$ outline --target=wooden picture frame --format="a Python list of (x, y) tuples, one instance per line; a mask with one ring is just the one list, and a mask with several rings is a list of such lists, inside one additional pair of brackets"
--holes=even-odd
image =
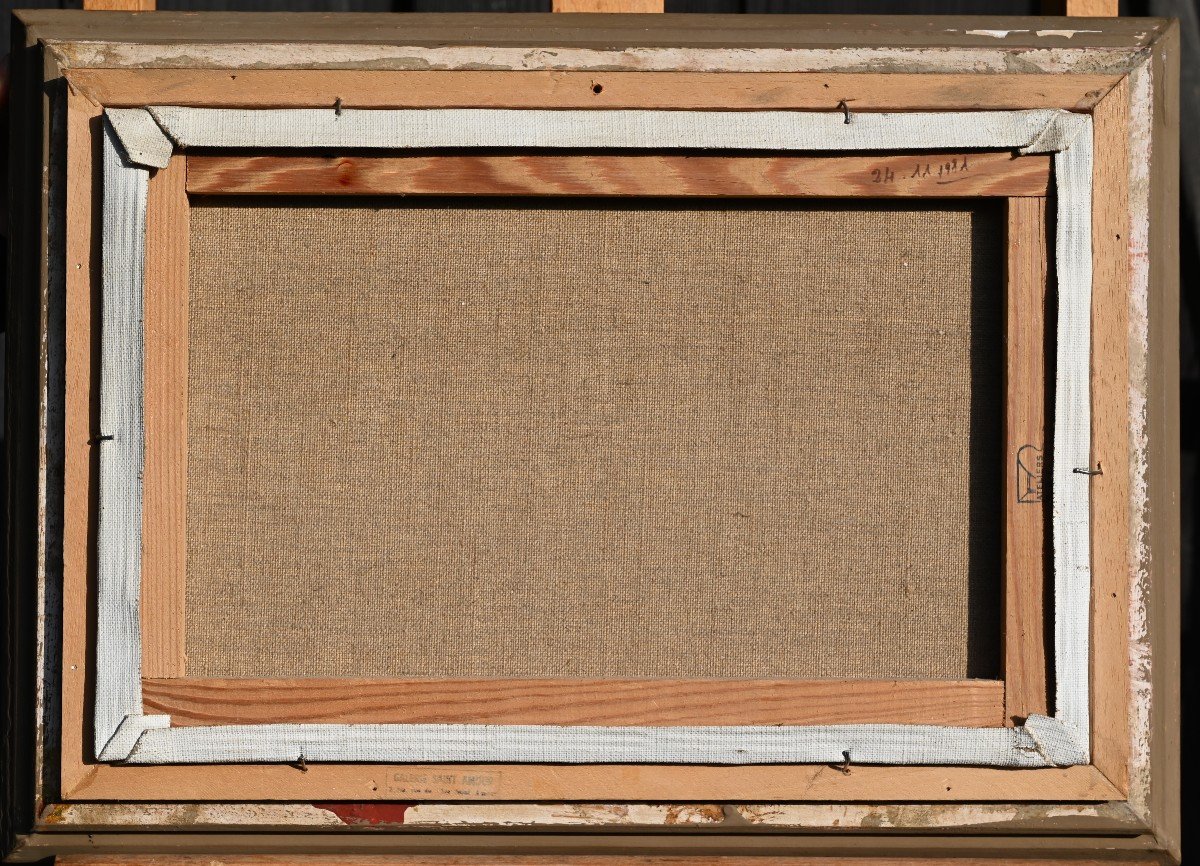
[[(1067, 846), (1063, 831), (1126, 850), (1175, 850), (1170, 725), (1150, 719), (1171, 711), (1173, 552), (1178, 546), (1169, 515), (1151, 525), (1145, 499), (1171, 496), (1169, 436), (1171, 400), (1154, 403), (1156, 415), (1140, 414), (1147, 389), (1170, 394), (1170, 367), (1147, 380), (1147, 359), (1170, 356), (1173, 269), (1165, 238), (1172, 224), (1170, 107), (1163, 108), (1162, 81), (1173, 81), (1170, 26), (1107, 22), (1095, 37), (1007, 36), (1000, 47), (962, 26), (943, 37), (921, 27), (852, 36), (827, 23), (794, 22), (788, 39), (807, 41), (801, 72), (771, 44), (770, 28), (723, 39), (756, 50), (735, 71), (702, 29), (643, 46), (622, 25), (534, 24), (536, 45), (567, 47), (549, 66), (600, 64), (615, 25), (647, 71), (548, 69), (485, 72), (469, 68), (479, 50), (518, 64), (500, 29), (475, 46), (440, 48), (456, 17), (422, 20), (407, 52), (458, 68), (404, 73), (367, 59), (359, 69), (244, 69), (231, 47), (249, 45), (254, 64), (288, 66), (287, 51), (256, 43), (253, 29), (207, 48), (200, 68), (171, 68), (195, 43), (188, 21), (164, 14), (117, 35), (130, 19), (88, 25), (69, 13), (28, 14), (30, 55), (51, 60), (44, 80), (60, 84), (48, 109), (51, 150), (62, 155), (45, 242), (61, 258), (63, 329), (57, 336), (43, 318), (49, 356), (61, 352), (62, 596), (49, 569), (40, 570), (46, 606), (61, 602), (61, 685), (57, 761), (43, 763), (56, 837), (43, 818), (26, 852), (74, 850), (63, 842), (72, 826), (120, 834), (122, 800), (161, 803), (135, 811), (169, 826), (189, 801), (242, 801), (204, 819), (207, 831), (236, 825), (319, 827), (311, 801), (703, 801), (778, 804), (780, 818), (756, 824), (839, 837), (844, 829), (871, 826), (879, 807), (854, 803), (926, 804), (921, 831), (930, 835), (981, 827), (1012, 836), (1005, 851), (1022, 850), (1031, 831)], [(454, 764), (407, 766), (361, 764), (141, 766), (95, 762), (88, 739), (92, 620), (89, 608), (96, 452), (94, 369), (98, 362), (98, 150), (104, 109), (157, 105), (334, 108), (426, 107), (779, 109), (832, 112), (1065, 109), (1092, 115), (1092, 438), (1092, 531), (1090, 763), (1034, 769), (863, 765), (845, 774), (824, 765)], [(146, 708), (185, 721), (242, 721), (276, 715), (281, 691), (298, 707), (297, 721), (362, 720), (362, 706), (332, 684), (188, 682), (181, 649), (183, 508), (177, 494), (186, 427), (187, 194), (192, 193), (424, 193), (521, 189), (535, 194), (878, 195), (871, 179), (913, 156), (803, 156), (740, 160), (736, 169), (685, 170), (665, 156), (400, 156), (337, 158), (184, 152), (151, 176), (147, 189), (145, 277), (161, 289), (146, 295), (146, 467), (141, 624)], [(811, 724), (939, 717), (952, 724), (1008, 724), (1048, 709), (1040, 558), (1042, 521), (1009, 506), (1004, 685), (863, 683), (798, 720)], [(1046, 199), (1049, 158), (973, 151), (937, 153), (951, 161), (968, 156), (984, 175), (953, 193), (1008, 198), (1008, 408), (1005, 465), (1016, 467), (1021, 447), (1039, 442), (1044, 409), (1041, 311), (1048, 271)], [(584, 696), (623, 689), (631, 718), (647, 719), (637, 683), (563, 686), (529, 683), (500, 703), (480, 684), (462, 683), (456, 693), (468, 721), (516, 723), (556, 706), (560, 723), (591, 721)], [(823, 45), (856, 38), (877, 52), (917, 51), (909, 72), (859, 72), (859, 58)], [(738, 721), (776, 718), (778, 687), (761, 684), (738, 696)], [(981, 74), (968, 71), (1019, 54), (1028, 61), (1051, 46), (1061, 67)], [(425, 720), (389, 704), (389, 684), (360, 682), (377, 721)], [(718, 705), (697, 716), (690, 699), (658, 710), (662, 721), (730, 723)], [(793, 714), (830, 694), (827, 683), (791, 684)], [(562, 826), (531, 811), (528, 832)], [(463, 807), (460, 814), (504, 815), (499, 805)], [(919, 182), (887, 190), (894, 195), (930, 194)], [(978, 801), (1015, 805), (994, 820)], [(1156, 661), (1149, 681), (1135, 663), (1148, 652)], [(255, 819), (251, 801), (280, 803)], [(771, 689), (771, 704), (755, 704), (756, 689)], [(42, 317), (17, 296), (20, 315)], [(917, 807), (899, 805), (902, 827)], [(402, 826), (388, 816), (373, 826)]]

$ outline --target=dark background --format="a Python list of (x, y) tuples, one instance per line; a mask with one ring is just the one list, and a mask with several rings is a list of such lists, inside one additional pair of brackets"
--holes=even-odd
[[(1196, 722), (1197, 666), (1188, 662), (1195, 650), (1197, 606), (1194, 590), (1198, 567), (1195, 544), (1200, 529), (1195, 500), (1200, 480), (1200, 433), (1194, 408), (1200, 400), (1200, 361), (1196, 341), (1200, 328), (1200, 295), (1194, 282), (1199, 275), (1200, 224), (1196, 221), (1200, 196), (1200, 0), (1120, 0), (1121, 15), (1180, 18), (1182, 43), (1181, 98), (1181, 332), (1182, 566), (1183, 696), (1182, 743), (1185, 768), (1195, 752), (1188, 735)], [(969, 15), (1041, 15), (1043, 0), (666, 0), (666, 12)], [(158, 0), (157, 9), (196, 11), (451, 12), (549, 12), (551, 0)], [(81, 0), (3, 0), (0, 9), (0, 56), (8, 50), (11, 8), (80, 8)], [(1196, 838), (1190, 826), (1194, 822), (1195, 784), (1192, 775), (1184, 773), (1184, 851)], [(19, 220), (21, 215), (0, 213), (0, 231), (5, 237), (0, 263), (7, 258), (8, 220)], [(6, 160), (7, 124), (0, 113), (0, 160)], [(0, 332), (0, 365), (3, 361), (3, 336)], [(0, 281), (7, 271), (0, 267)], [(0, 83), (0, 104), (4, 88)]]

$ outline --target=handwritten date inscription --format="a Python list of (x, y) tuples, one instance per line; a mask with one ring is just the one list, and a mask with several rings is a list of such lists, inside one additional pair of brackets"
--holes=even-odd
[(871, 184), (894, 184), (898, 177), (907, 180), (921, 180), (930, 179), (939, 182), (950, 182), (955, 175), (971, 172), (970, 157), (965, 155), (960, 157), (953, 157), (943, 162), (934, 162), (919, 160), (901, 167), (881, 166), (870, 170)]

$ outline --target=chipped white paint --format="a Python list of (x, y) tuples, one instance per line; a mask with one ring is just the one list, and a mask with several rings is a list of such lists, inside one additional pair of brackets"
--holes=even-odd
[(568, 826), (575, 825), (598, 826), (633, 826), (709, 825), (722, 823), (725, 814), (720, 806), (697, 804), (663, 805), (642, 804), (419, 804), (408, 809), (404, 817), (405, 826), (417, 825), (451, 827), (480, 826)]
[(1024, 818), (1099, 818), (1102, 814), (1102, 808), (1094, 805), (1037, 807), (1032, 810), (1024, 806), (978, 805), (945, 806), (921, 804), (871, 805), (848, 805), (768, 804), (736, 806), (736, 812), (747, 822), (758, 826), (787, 827), (800, 829), (889, 828), (935, 828), (981, 826), (1010, 823)]
[[(50, 350), (48, 334), (43, 329), (39, 347), (38, 374), (38, 469), (36, 474), (37, 528), (38, 543), (35, 558), (35, 566), (38, 577), (36, 596), (37, 609), (35, 662), (37, 674), (35, 681), (34, 710), (36, 717), (34, 753), (34, 802), (40, 804), (43, 800), (43, 784), (46, 734), (49, 726), (56, 724), (51, 719), (45, 676), (48, 641), (53, 639), (47, 627), (47, 592), (59, 592), (49, 589), (55, 582), (48, 579), (47, 554), (51, 548), (48, 537), (49, 524), (48, 475), (50, 460), (49, 429)], [(56, 195), (47, 196), (47, 207), (56, 207)], [(0, 350), (7, 350), (5, 335), (0, 334)], [(50, 178), (47, 172), (47, 186)]]
[[(1002, 39), (1014, 33), (1019, 34), (1029, 33), (1030, 31), (1026, 29), (1011, 30), (997, 29), (974, 29), (965, 31), (966, 35), (984, 36)], [(956, 32), (952, 30), (946, 32)]]
[[(1063, 805), (1032, 803), (1013, 806), (978, 804), (752, 804), (724, 807), (714, 804), (658, 804), (624, 803), (578, 804), (505, 804), (435, 803), (410, 806), (403, 814), (403, 826), (424, 828), (617, 826), (630, 827), (736, 827), (740, 825), (811, 830), (984, 827), (1022, 820), (1070, 819), (1128, 822), (1131, 816), (1121, 804)], [(307, 803), (107, 803), (65, 803), (50, 808), (40, 817), (43, 826), (90, 829), (154, 826), (216, 830), (226, 828), (344, 828), (347, 824), (330, 809)]]
[(52, 826), (81, 827), (223, 827), (232, 826), (277, 827), (313, 826), (343, 827), (343, 822), (334, 813), (307, 803), (290, 804), (154, 803), (73, 803), (55, 806), (43, 816), (41, 823)]
[(1036, 35), (1040, 37), (1062, 37), (1070, 39), (1079, 34), (1096, 33), (1103, 32), (1098, 30), (1074, 30), (1063, 29), (1059, 30), (1040, 30), (1036, 31)]
[(273, 43), (239, 44), (216, 43), (150, 44), (107, 42), (49, 42), (48, 47), (63, 67), (129, 68), (326, 69), (437, 70), (756, 72), (884, 72), (1001, 73), (1005, 72), (1080, 73), (1125, 73), (1129, 67), (1130, 48), (839, 48), (835, 49), (789, 48), (633, 48), (606, 50), (575, 48), (532, 48), (472, 46), (429, 47), (368, 44)]
[[(1037, 37), (1059, 37), (1070, 39), (1079, 34), (1101, 33), (1101, 30), (1079, 29), (1045, 29), (1033, 31)], [(999, 29), (978, 29), (965, 31), (966, 35), (987, 36), (1000, 39), (1006, 38), (1012, 34), (1024, 34), (1032, 32), (1026, 29), (1003, 30)], [(956, 32), (951, 30), (946, 32)]]
[(1150, 272), (1149, 247), (1153, 111), (1152, 102), (1154, 82), (1149, 59), (1130, 74), (1130, 197), (1129, 258), (1131, 265), (1128, 348), (1129, 363), (1130, 535), (1132, 548), (1129, 596), (1130, 734), (1129, 801), (1144, 814), (1149, 814), (1151, 761), (1152, 651), (1149, 630), (1150, 577), (1148, 461), (1149, 445), (1147, 430)]

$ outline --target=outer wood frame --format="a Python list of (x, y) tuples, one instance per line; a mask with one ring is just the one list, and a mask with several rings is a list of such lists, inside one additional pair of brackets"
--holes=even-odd
[[(757, 779), (738, 773), (731, 774), (723, 767), (715, 774), (711, 768), (685, 768), (682, 778), (694, 784), (691, 789), (695, 796), (710, 794), (736, 798), (739, 790), (755, 789), (757, 798), (787, 797), (806, 788), (818, 798), (837, 801), (845, 795), (849, 799), (885, 800), (891, 797), (920, 800), (937, 799), (944, 783), (953, 782), (953, 796), (1010, 802), (1015, 800), (1118, 799), (1123, 795), (1119, 789), (1107, 783), (1104, 776), (1091, 768), (1075, 768), (1071, 771), (1023, 771), (1019, 773), (1000, 771), (980, 771), (971, 779), (950, 778), (945, 770), (906, 769), (858, 767), (850, 777), (830, 778), (839, 775), (819, 768), (808, 774), (781, 773), (779, 768), (752, 768)], [(221, 768), (221, 773), (200, 773), (189, 781), (171, 778), (173, 768), (86, 767), (82, 761), (83, 749), (81, 736), (67, 725), (64, 729), (62, 763), (64, 790), (68, 796), (86, 796), (94, 792), (101, 797), (129, 797), (134, 790), (138, 796), (150, 799), (173, 799), (190, 795), (205, 797), (232, 797), (272, 799), (281, 798), (280, 784), (291, 788), (295, 794), (309, 798), (332, 797), (341, 794), (351, 797), (362, 796), (365, 786), (362, 779), (386, 772), (388, 768), (361, 768), (359, 779), (344, 774), (324, 772), (337, 768), (311, 767), (298, 786), (289, 785), (299, 774), (292, 769), (273, 767)], [(75, 618), (67, 621), (64, 640), (64, 705), (68, 713), (73, 705), (81, 710), (85, 674), (83, 670), (71, 670), (72, 661), (85, 657), (84, 623)], [(66, 577), (68, 595), (79, 592), (82, 580), (86, 586), (86, 571), (79, 571), (81, 542), (86, 539), (89, 506), (87, 502), (74, 501), (73, 505), (82, 506), (83, 526), (79, 525), (79, 512), (70, 520), (65, 532), (68, 543), (64, 552), (67, 560)], [(86, 307), (90, 303), (89, 276), (73, 271), (76, 264), (83, 268), (91, 266), (90, 239), (68, 236), (68, 244), (75, 251), (68, 260), (68, 290), (72, 295), (72, 304), (81, 303)], [(615, 792), (615, 797), (625, 800), (655, 795), (637, 768), (620, 768), (626, 777), (614, 783), (596, 784), (595, 776), (579, 790), (602, 797), (601, 791)], [(68, 423), (67, 464), (68, 496), (77, 496), (80, 488), (71, 486), (71, 481), (86, 480), (88, 460), (86, 449), (76, 436), (87, 427), (75, 416), (75, 423)], [(241, 86), (230, 84), (230, 76), (220, 72), (189, 71), (184, 74), (174, 70), (147, 70), (148, 72), (173, 74), (178, 82), (188, 78), (197, 83), (189, 85), (199, 94), (195, 98), (202, 101), (217, 98), (222, 87)], [(1037, 99), (1036, 94), (1021, 93), (1022, 75), (985, 76), (994, 87), (984, 101), (974, 107), (987, 108), (987, 99), (997, 103), (994, 107), (1015, 107), (1010, 100)], [(1095, 573), (1097, 595), (1110, 589), (1124, 599), (1128, 599), (1133, 583), (1130, 572), (1113, 563), (1098, 564)], [(937, 101), (939, 74), (912, 75), (912, 86), (908, 90), (909, 105), (914, 108), (951, 107)], [(68, 324), (68, 339), (75, 339), (74, 356), (68, 352), (68, 366), (85, 366), (90, 362), (80, 359), (80, 350), (87, 356), (94, 337), (90, 330), (90, 312), (86, 309), (82, 323), (73, 315)], [(581, 768), (553, 768), (554, 777), (537, 786), (531, 786), (526, 778), (506, 780), (504, 788), (509, 792), (551, 793), (548, 799), (554, 799), (553, 792), (561, 792), (564, 787), (560, 771), (573, 772)], [(1101, 489), (1112, 491), (1109, 495), (1128, 511), (1128, 500), (1120, 501), (1119, 489), (1129, 492), (1130, 466), (1122, 464), (1106, 469), (1104, 487), (1099, 484), (1092, 489), (1098, 497)], [(138, 94), (137, 87), (127, 86), (123, 91), (118, 88), (110, 89), (110, 95), (131, 99), (129, 104), (177, 101), (192, 104), (183, 100), (174, 100), (164, 92), (153, 93), (153, 87)], [(1113, 659), (1126, 660), (1129, 646), (1126, 634), (1112, 631), (1096, 635), (1097, 653), (1105, 646), (1111, 648)], [(75, 219), (85, 216), (90, 220), (90, 191), (78, 189), (78, 181), (73, 185), (74, 194), (68, 190), (68, 209)], [(1129, 380), (1129, 368), (1106, 357), (1099, 357), (1098, 375), (1107, 375), (1122, 388)], [(1102, 163), (1107, 163), (1117, 185), (1128, 189), (1128, 177), (1121, 164), (1097, 147), (1098, 172)], [(333, 72), (311, 72), (291, 81), (295, 84), (306, 76), (315, 97), (323, 97), (326, 90), (333, 90), (324, 76), (338, 74)], [(81, 104), (85, 105), (81, 113), (95, 115), (95, 107), (86, 107), (87, 95), (98, 91), (79, 87), (71, 125), (77, 139)], [(1114, 414), (1106, 418), (1095, 412), (1098, 427), (1120, 439), (1125, 416)], [(1112, 698), (1113, 706), (1120, 707), (1120, 698), (1112, 693), (1107, 677), (1100, 677), (1094, 685), (1096, 701)], [(1114, 278), (1111, 290), (1120, 303), (1128, 307), (1130, 291), (1128, 282), (1122, 283)], [(654, 99), (649, 93), (654, 89), (656, 74), (638, 74), (638, 82), (646, 84), (641, 95), (646, 99)], [(878, 76), (862, 75), (859, 79), (864, 90), (872, 80), (879, 82), (895, 81), (904, 76), (900, 74)], [(386, 93), (385, 99), (391, 102), (390, 92), (360, 85), (355, 95), (365, 100), (371, 99), (371, 93)], [(1108, 753), (1103, 740), (1094, 733), (1097, 765)], [(553, 79), (555, 73), (512, 73), (517, 76), (528, 76), (524, 81)], [(1151, 806), (1141, 793), (1134, 793), (1133, 802), (1138, 810)], [(131, 52), (111, 54), (114, 59), (112, 65), (119, 65), (135, 55)], [(1169, 235), (1170, 209), (1164, 206), (1154, 213), (1156, 219), (1165, 218)], [(410, 93), (395, 98), (396, 107), (405, 107), (407, 100), (419, 100)], [(1170, 527), (1161, 530), (1165, 535), (1155, 537), (1154, 544), (1170, 543)], [(584, 95), (569, 96), (567, 101), (579, 105), (587, 104)], [(239, 104), (249, 104), (253, 97), (243, 90), (235, 99), (242, 100)], [(1169, 644), (1158, 646), (1170, 664), (1171, 652)], [(1136, 203), (1130, 207), (1137, 219), (1144, 219), (1145, 209), (1139, 212)], [(820, 107), (827, 104), (818, 101), (814, 92), (810, 105), (796, 107)], [(1146, 38), (1145, 44), (1158, 37), (1159, 30), (1151, 28), (1152, 34)], [(1131, 533), (1138, 524), (1137, 515), (1130, 515)], [(1070, 74), (1061, 76), (1064, 80), (1077, 81), (1081, 76)], [(900, 847), (905, 840), (891, 840), (889, 848)], [(1140, 780), (1131, 790), (1139, 792), (1146, 790)], [(521, 96), (510, 90), (504, 97), (519, 100)], [(1091, 37), (1083, 36), (1072, 44), (1084, 45)], [(1165, 124), (1168, 129), (1170, 121), (1168, 116), (1163, 120), (1155, 119), (1154, 124)], [(1169, 198), (1156, 193), (1155, 206)], [(809, 82), (818, 82), (823, 76), (815, 75), (805, 78)], [(237, 77), (243, 79), (255, 73), (244, 70)], [(1130, 132), (1123, 135), (1118, 131), (1115, 136), (1129, 141)], [(1120, 60), (1125, 69), (1133, 65), (1133, 61)], [(448, 82), (455, 73), (430, 73), (432, 75), (447, 75)], [(309, 104), (332, 104), (322, 98)], [(446, 104), (454, 104), (454, 96), (445, 96)], [(1130, 464), (1136, 464), (1137, 453), (1130, 454)], [(440, 98), (436, 95), (420, 97), (426, 101)], [(1162, 630), (1169, 635), (1171, 626), (1168, 621)], [(73, 413), (78, 414), (78, 409), (68, 409), (69, 422)], [(127, 70), (127, 74), (137, 78), (140, 72)], [(1114, 730), (1112, 739), (1120, 741), (1121, 735)], [(1160, 331), (1154, 330), (1154, 341), (1160, 340)], [(1160, 423), (1169, 429), (1170, 417)], [(1088, 97), (1093, 100), (1105, 96), (1099, 93)], [(946, 27), (947, 22), (938, 21), (939, 30)], [(1121, 48), (1122, 56), (1127, 58), (1129, 49)], [(406, 75), (410, 73), (378, 73), (382, 75)], [(928, 843), (913, 839), (913, 844), (920, 846)], [(161, 19), (164, 23), (175, 19), (168, 16)], [(166, 56), (170, 50), (155, 48)], [(1111, 839), (1104, 844), (1112, 846), (1118, 844)], [(1156, 568), (1156, 580), (1164, 575)], [(727, 81), (740, 76), (723, 76)], [(1140, 553), (1135, 568), (1143, 561)], [(1128, 720), (1128, 712), (1121, 714), (1121, 718)], [(1153, 75), (1161, 75), (1161, 65)], [(1163, 488), (1154, 488), (1170, 490), (1164, 481)], [(370, 75), (375, 73), (354, 73), (358, 75)], [(80, 151), (76, 141), (75, 155)], [(101, 79), (105, 73), (95, 72)], [(1170, 277), (1165, 278), (1169, 290)], [(1167, 574), (1168, 590), (1171, 577)], [(1156, 254), (1162, 250), (1161, 241)], [(454, 768), (440, 768), (452, 772)], [(1169, 308), (1169, 300), (1163, 304)], [(759, 781), (767, 783), (756, 786)], [(1125, 743), (1128, 752), (1128, 738)]]

